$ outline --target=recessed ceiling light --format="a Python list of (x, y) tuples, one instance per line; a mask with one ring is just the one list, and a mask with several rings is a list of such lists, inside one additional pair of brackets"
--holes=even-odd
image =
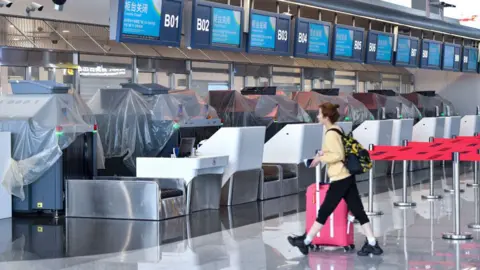
[(69, 33), (71, 31), (67, 30), (64, 30), (61, 32), (65, 33)]
[(21, 39), (17, 38), (13, 38), (14, 41), (19, 41)]
[(12, 28), (15, 26), (12, 24), (9, 26)]

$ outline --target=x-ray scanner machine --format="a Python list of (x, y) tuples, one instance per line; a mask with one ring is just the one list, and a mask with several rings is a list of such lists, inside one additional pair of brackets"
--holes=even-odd
[[(11, 81), (13, 95), (5, 95), (0, 97), (0, 131), (11, 132), (12, 136), (12, 162), (7, 174), (2, 180), (15, 196), (13, 200), (13, 212), (29, 213), (41, 211), (54, 213), (56, 218), (60, 211), (64, 211), (64, 183), (66, 179), (77, 178), (82, 179), (96, 177), (98, 164), (97, 151), (103, 149), (97, 142), (96, 125), (95, 119), (85, 103), (76, 93), (69, 94), (69, 86), (49, 81)], [(103, 161), (103, 156), (99, 157)]]

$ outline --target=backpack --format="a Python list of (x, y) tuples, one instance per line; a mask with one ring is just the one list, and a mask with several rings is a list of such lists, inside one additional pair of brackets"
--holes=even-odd
[(353, 136), (351, 132), (347, 135), (346, 135), (341, 131), (337, 129), (331, 129), (327, 131), (333, 131), (337, 133), (341, 136), (344, 148), (345, 154), (345, 158), (344, 163), (346, 167), (352, 175), (356, 175), (365, 173), (369, 171), (373, 166), (369, 153)]

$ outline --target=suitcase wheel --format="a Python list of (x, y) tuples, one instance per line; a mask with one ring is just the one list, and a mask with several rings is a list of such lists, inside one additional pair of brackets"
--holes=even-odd
[(355, 245), (351, 244), (353, 245), (346, 246), (344, 247), (344, 251), (347, 252), (351, 251), (355, 249)]
[(311, 249), (313, 250), (311, 251), (320, 251), (321, 250), (321, 246), (319, 245), (312, 245)]

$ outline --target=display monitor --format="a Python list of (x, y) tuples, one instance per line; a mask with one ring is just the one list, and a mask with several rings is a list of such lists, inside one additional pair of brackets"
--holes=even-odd
[(462, 52), (462, 46), (458, 44), (447, 43), (443, 43), (443, 49), (442, 68), (443, 70), (456, 71), (460, 71), (461, 69), (460, 57)]
[(183, 4), (183, 0), (112, 0), (111, 6), (113, 15), (110, 19), (110, 39), (120, 42), (131, 43), (139, 43), (153, 45), (165, 45), (178, 47), (180, 45), (182, 25)]
[(441, 69), (442, 52), (443, 46), (442, 42), (431, 40), (424, 40), (426, 39), (422, 40), (422, 53), (420, 63), (420, 68), (435, 69)]
[(462, 71), (465, 72), (474, 73), (478, 73), (478, 48), (476, 48), (468, 46), (464, 46), (463, 48), (463, 52)]
[(212, 40), (213, 45), (224, 45), (236, 47), (240, 47), (241, 37), (241, 13), (239, 10), (235, 10), (223, 8), (214, 7), (213, 10)]
[(368, 50), (366, 54), (366, 62), (376, 64), (392, 64), (393, 57), (393, 34), (371, 30), (368, 34), (367, 45), (368, 43)]
[(362, 28), (340, 25), (335, 25), (334, 33), (333, 52), (333, 59), (338, 60), (351, 61), (358, 62), (362, 62), (363, 51), (364, 35), (365, 30)]
[(408, 36), (398, 35), (396, 44), (395, 63), (396, 66), (409, 67), (419, 67), (419, 60), (420, 42), (418, 38)]
[(254, 10), (250, 11), (249, 37), (247, 47), (247, 51), (253, 53), (271, 54), (289, 56), (291, 55), (290, 44), (291, 21), (291, 17), (287, 15)]
[(302, 18), (298, 18), (295, 22), (295, 35), (294, 52), (294, 56), (299, 57), (323, 59), (329, 59), (331, 54), (331, 30), (332, 28), (330, 23), (313, 20), (306, 19)]
[(192, 23), (186, 32), (190, 33), (190, 37), (188, 46), (192, 48), (207, 49), (217, 49), (235, 51), (243, 51), (245, 47), (243, 43), (243, 9), (239, 7), (199, 0), (193, 1), (192, 17)]

